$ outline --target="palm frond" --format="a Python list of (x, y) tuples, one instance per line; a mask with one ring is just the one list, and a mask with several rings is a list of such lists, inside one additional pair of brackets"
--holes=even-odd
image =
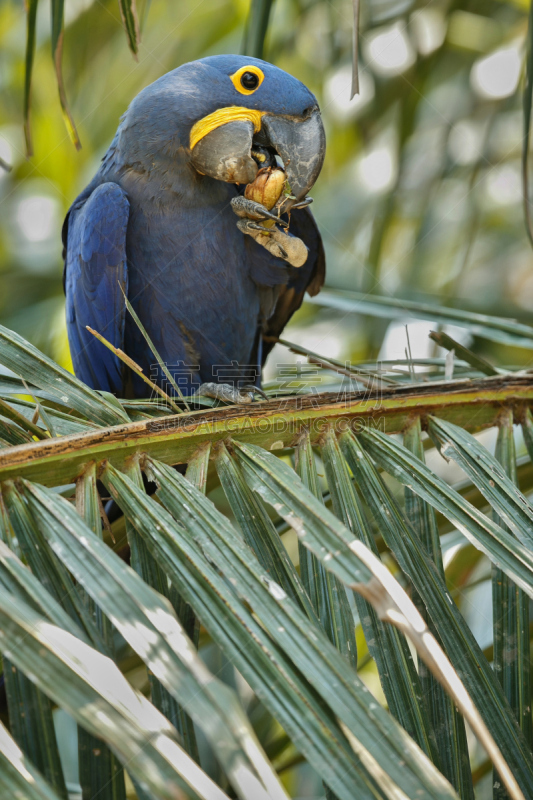
[[(223, 780), (219, 786), (200, 768), (195, 729), (202, 729), (238, 797), (287, 797), (234, 692), (211, 674), (197, 654), (198, 619), (279, 725), (291, 741), (339, 800), (400, 796), (430, 798), (472, 797), (472, 780), (462, 714), (489, 755), (509, 796), (518, 800), (533, 793), (533, 767), (526, 724), (521, 731), (516, 718), (525, 719), (526, 673), (515, 663), (501, 685), (446, 586), (439, 527), (443, 515), (488, 556), (498, 574), (531, 596), (533, 565), (530, 548), (533, 509), (513, 481), (512, 415), (518, 404), (527, 429), (533, 384), (527, 375), (508, 374), (436, 384), (381, 387), (379, 393), (325, 394), (266, 400), (246, 410), (230, 407), (173, 414), (145, 400), (143, 420), (125, 423), (131, 405), (90, 391), (16, 336), (2, 332), (0, 357), (12, 364), (17, 354), (20, 383), (11, 378), (0, 393), (12, 425), (34, 441), (4, 448), (0, 456), (4, 545), (0, 544), (0, 642), (7, 664), (12, 664), (10, 722), (17, 731), (16, 692), (30, 691), (38, 701), (27, 718), (27, 733), (50, 719), (50, 699), (69, 712), (80, 726), (79, 743), (100, 741), (106, 755), (93, 787), (106, 778), (123, 793), (121, 764), (130, 772), (140, 796), (168, 797), (172, 785), (189, 797), (225, 797)], [(424, 464), (421, 423), (444, 453), (462, 465), (477, 493), (476, 506)], [(104, 542), (100, 481), (124, 513), (133, 570)], [(149, 671), (152, 704), (134, 692), (118, 669), (113, 631), (117, 631)], [(356, 623), (346, 589), (351, 590), (370, 657), (374, 658), (389, 711), (378, 704), (357, 673)], [(45, 438), (43, 416), (28, 418), (36, 403), (20, 406), (26, 380), (46, 414), (60, 414), (92, 429)], [(283, 545), (271, 515), (284, 520), (299, 538), (301, 575)], [(499, 464), (469, 431), (500, 425)], [(51, 781), (52, 752), (37, 756), (20, 730), (19, 745)], [(208, 493), (218, 480), (238, 528), (216, 506)], [(374, 464), (407, 488), (405, 511)], [(314, 448), (319, 447), (329, 493), (322, 498)], [(56, 490), (75, 481), (74, 504)], [(283, 455), (295, 448), (297, 473)], [(404, 446), (389, 433), (405, 430)], [(485, 511), (491, 505), (505, 529)], [(391, 575), (389, 552), (399, 565)], [(18, 547), (31, 570), (12, 552)], [(172, 467), (188, 463), (186, 476)], [(416, 667), (407, 640), (418, 652)], [(525, 598), (517, 607), (524, 621)]]

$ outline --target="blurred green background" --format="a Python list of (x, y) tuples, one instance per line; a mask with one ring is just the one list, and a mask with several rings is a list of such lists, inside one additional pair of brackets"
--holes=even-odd
[[(523, 222), (520, 160), (523, 137), (522, 102), (528, 7), (522, 0), (475, 0), (416, 2), (408, 0), (362, 0), (360, 35), (360, 95), (350, 101), (352, 5), (345, 0), (274, 0), (263, 56), (301, 79), (318, 95), (329, 142), (324, 170), (314, 190), (314, 208), (327, 250), (327, 286), (530, 320), (533, 305), (533, 258)], [(22, 120), (26, 24), (22, 0), (0, 0), (0, 157), (13, 166), (11, 173), (0, 170), (0, 323), (14, 329), (67, 367), (70, 362), (65, 330), (60, 229), (68, 207), (95, 172), (131, 99), (146, 85), (182, 63), (214, 53), (241, 52), (250, 0), (144, 0), (139, 7), (142, 42), (137, 63), (129, 51), (116, 0), (66, 0), (63, 67), (67, 93), (83, 146), (78, 153), (71, 144), (62, 119), (50, 49), (50, 5), (44, 0), (39, 3), (32, 115), (34, 157), (26, 160)], [(307, 302), (287, 329), (286, 338), (327, 357), (358, 362), (379, 358), (404, 359), (407, 324), (413, 359), (437, 355), (428, 334), (435, 324), (407, 317), (393, 320), (337, 311)], [(462, 596), (461, 607), (483, 647), (491, 647), (491, 627), (485, 613), (490, 601), (489, 563), (450, 534), (444, 545), (452, 569), (457, 555), (467, 553), (467, 570), (459, 557), (453, 583)], [(450, 334), (499, 365), (531, 366), (531, 350), (513, 349), (447, 326)], [(300, 758), (293, 748), (281, 749), (278, 764), (294, 798), (322, 796), (321, 784), (308, 766), (290, 769)], [(239, 690), (258, 729), (271, 730), (239, 679)], [(377, 696), (381, 696), (374, 667), (360, 663), (360, 672)], [(269, 377), (276, 365), (297, 359), (277, 345), (270, 359)], [(229, 669), (207, 645), (201, 651), (218, 675)], [(490, 774), (482, 786), (478, 797), (490, 796)], [(447, 468), (438, 456), (431, 465), (441, 473)], [(474, 767), (482, 756), (471, 742)], [(77, 773), (71, 762), (67, 770), (73, 784)], [(456, 471), (445, 476), (452, 483), (462, 477)], [(491, 447), (494, 430), (483, 439)], [(70, 740), (66, 721), (60, 728)]]
[[(521, 102), (528, 7), (522, 0), (468, 0), (417, 2), (406, 0), (362, 0), (360, 40), (360, 95), (350, 101), (352, 7), (346, 0), (274, 0), (263, 56), (303, 80), (318, 96), (327, 129), (328, 145), (325, 168), (314, 190), (314, 209), (326, 244), (329, 286), (445, 304), (528, 320), (533, 306), (532, 254), (525, 235), (521, 205), (520, 156), (523, 133)], [(138, 8), (143, 38), (137, 63), (129, 52), (117, 1), (66, 0), (63, 67), (67, 92), (83, 146), (78, 153), (69, 141), (60, 111), (50, 49), (50, 7), (46, 0), (39, 3), (33, 91), (32, 125), (35, 156), (25, 159), (22, 120), (25, 33), (25, 16), (21, 0), (0, 0), (0, 156), (13, 165), (12, 173), (0, 172), (0, 322), (20, 332), (65, 365), (69, 358), (64, 329), (60, 227), (70, 203), (93, 175), (130, 100), (147, 84), (180, 64), (212, 53), (241, 52), (249, 0), (144, 0)], [(287, 337), (327, 356), (358, 361), (378, 356), (404, 357), (406, 319), (390, 323), (307, 304), (295, 318)], [(502, 352), (501, 345), (468, 341), (498, 363), (529, 364), (529, 351)], [(426, 333), (435, 325), (419, 321), (409, 326), (413, 358), (434, 354)], [(286, 353), (277, 351), (270, 362), (292, 360)]]

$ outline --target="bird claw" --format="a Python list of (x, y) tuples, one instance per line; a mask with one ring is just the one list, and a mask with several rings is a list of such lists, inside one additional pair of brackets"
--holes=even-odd
[(308, 255), (308, 249), (302, 240), (285, 232), (280, 230), (275, 226), (267, 228), (250, 220), (245, 219), (241, 219), (237, 222), (237, 226), (242, 233), (250, 235), (253, 239), (275, 257), (282, 259), (292, 266), (297, 268), (302, 266), (306, 262)]
[(266, 228), (261, 224), (248, 219), (240, 219), (237, 223), (237, 227), (242, 233), (249, 234), (253, 231), (259, 231), (263, 235), (268, 236), (272, 233), (272, 229)]
[(253, 220), (272, 220), (278, 224), (287, 227), (288, 223), (280, 219), (277, 215), (273, 214), (265, 207), (259, 203), (248, 199), (243, 196), (238, 196), (231, 200), (232, 211), (241, 218), (247, 218)]
[(247, 384), (243, 386), (242, 385), (241, 390), (250, 391), (253, 395), (258, 394), (265, 400), (269, 400), (268, 395), (259, 387), (252, 384)]
[(301, 209), (307, 207), (312, 203), (313, 203), (313, 198), (309, 196), (306, 196), (303, 200), (297, 203), (291, 207), (291, 211), (295, 209)]
[[(201, 395), (209, 397), (233, 404), (250, 404), (253, 400), (253, 391), (241, 392), (238, 388), (232, 385), (223, 383), (219, 384), (212, 382), (207, 382), (201, 384), (196, 393), (197, 395)], [(256, 387), (253, 387), (254, 391), (258, 391)], [(247, 389), (252, 387), (243, 387)]]

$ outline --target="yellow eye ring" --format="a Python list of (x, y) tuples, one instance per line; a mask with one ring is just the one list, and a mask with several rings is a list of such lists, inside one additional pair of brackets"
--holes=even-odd
[[(251, 95), (260, 87), (264, 79), (264, 74), (260, 68), (252, 65), (247, 65), (242, 67), (232, 75), (230, 77), (231, 81), (238, 92), (244, 95)], [(247, 87), (246, 83), (250, 84)]]

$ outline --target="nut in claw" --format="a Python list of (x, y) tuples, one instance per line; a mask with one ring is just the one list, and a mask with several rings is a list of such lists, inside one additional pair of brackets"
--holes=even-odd
[(245, 189), (244, 196), (248, 199), (258, 203), (270, 210), (275, 206), (281, 196), (285, 186), (287, 177), (285, 172), (281, 169), (268, 167), (268, 168), (259, 170), (256, 177), (253, 182), (248, 184)]

